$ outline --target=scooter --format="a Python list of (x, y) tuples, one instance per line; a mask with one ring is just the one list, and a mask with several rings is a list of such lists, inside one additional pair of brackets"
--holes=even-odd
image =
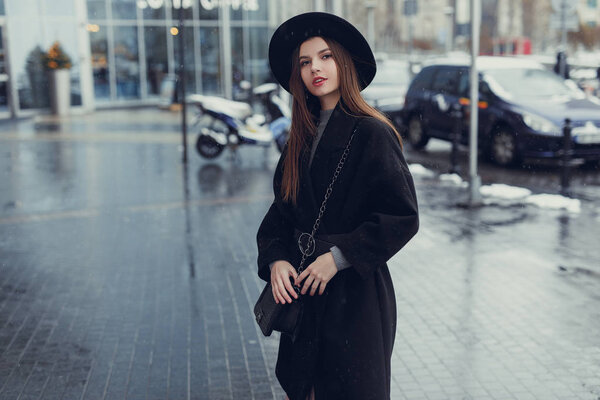
[(240, 145), (256, 145), (268, 148), (275, 141), (278, 150), (282, 151), (288, 136), (291, 122), (291, 113), (286, 103), (277, 94), (278, 86), (273, 83), (267, 83), (256, 87), (252, 92), (260, 100), (269, 118), (261, 114), (254, 114), (252, 107), (249, 103), (230, 100), (215, 96), (193, 95), (188, 96), (188, 103), (196, 106), (198, 110), (195, 125), (199, 127), (199, 132), (196, 144), (196, 149), (201, 156), (210, 159), (218, 157), (227, 146), (234, 153)]

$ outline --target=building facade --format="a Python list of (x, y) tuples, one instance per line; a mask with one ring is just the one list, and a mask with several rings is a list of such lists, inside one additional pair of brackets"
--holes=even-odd
[(0, 118), (27, 116), (49, 107), (48, 76), (41, 61), (41, 55), (57, 40), (74, 62), (70, 70), (71, 82), (71, 103), (73, 112), (111, 106), (156, 103), (161, 96), (161, 84), (166, 76), (177, 73), (179, 44), (179, 12), (183, 12), (186, 88), (188, 93), (212, 94), (233, 97), (241, 80), (248, 80), (255, 84), (268, 80), (267, 50), (269, 37), (279, 20), (278, 0), (0, 0)]

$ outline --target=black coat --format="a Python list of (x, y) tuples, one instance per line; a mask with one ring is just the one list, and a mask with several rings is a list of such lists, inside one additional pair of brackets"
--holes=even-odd
[(334, 187), (317, 235), (327, 234), (327, 240), (338, 246), (352, 266), (337, 273), (328, 284), (324, 295), (304, 296), (305, 310), (299, 337), (294, 341), (286, 335), (281, 336), (276, 375), (291, 400), (304, 400), (312, 385), (318, 399), (390, 399), (390, 364), (396, 326), (396, 302), (391, 278), (386, 262), (404, 246), (418, 230), (418, 209), (413, 182), (394, 132), (385, 124), (374, 118), (354, 117), (347, 114), (338, 105), (332, 114), (317, 149), (309, 172), (308, 167), (310, 142), (301, 159), (300, 188), (296, 207), (282, 201), (280, 193), (283, 153), (275, 172), (274, 181), (275, 199), (261, 224), (257, 235), (259, 276), (265, 281), (270, 280), (269, 263), (278, 260), (287, 260), (297, 267), (301, 255), (292, 236), (295, 227), (305, 232), (310, 232), (329, 183), (353, 129), (357, 127), (348, 158)]

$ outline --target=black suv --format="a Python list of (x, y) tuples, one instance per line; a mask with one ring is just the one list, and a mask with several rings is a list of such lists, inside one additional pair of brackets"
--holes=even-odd
[[(479, 144), (485, 155), (500, 165), (520, 164), (524, 157), (541, 158), (557, 158), (561, 153), (564, 121), (569, 117), (572, 122), (573, 153), (575, 158), (596, 161), (600, 159), (600, 102), (593, 98), (589, 98), (570, 81), (566, 81), (544, 68), (541, 64), (528, 60), (505, 57), (482, 57), (478, 58), (479, 80)], [(449, 60), (437, 62), (422, 69), (412, 82), (406, 95), (403, 117), (408, 142), (416, 149), (424, 148), (432, 136), (450, 142), (455, 124), (452, 111), (460, 106), (464, 116), (461, 143), (468, 144), (469, 136), (468, 118), (469, 88), (469, 60)]]

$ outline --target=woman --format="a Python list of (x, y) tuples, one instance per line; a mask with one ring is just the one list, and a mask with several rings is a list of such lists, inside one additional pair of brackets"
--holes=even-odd
[[(401, 151), (400, 137), (388, 120), (365, 102), (359, 93), (373, 80), (376, 69), (372, 52), (363, 36), (348, 22), (334, 15), (323, 13), (306, 13), (292, 18), (281, 25), (270, 40), (269, 57), (272, 72), (282, 86), (293, 95), (292, 125), (289, 138), (274, 174), (274, 201), (264, 218), (257, 233), (259, 277), (272, 283), (274, 300), (287, 304), (300, 297), (305, 307), (296, 337), (281, 334), (276, 374), (289, 400), (319, 399), (390, 399), (390, 363), (396, 325), (396, 310), (394, 290), (386, 262), (406, 244), (418, 229), (417, 203), (412, 179)], [(335, 170), (351, 138), (346, 160), (334, 185), (316, 235), (317, 249), (304, 265), (305, 269), (299, 276), (296, 271), (302, 257), (297, 242), (302, 233), (310, 233)], [(299, 297), (292, 285), (302, 287)]]

